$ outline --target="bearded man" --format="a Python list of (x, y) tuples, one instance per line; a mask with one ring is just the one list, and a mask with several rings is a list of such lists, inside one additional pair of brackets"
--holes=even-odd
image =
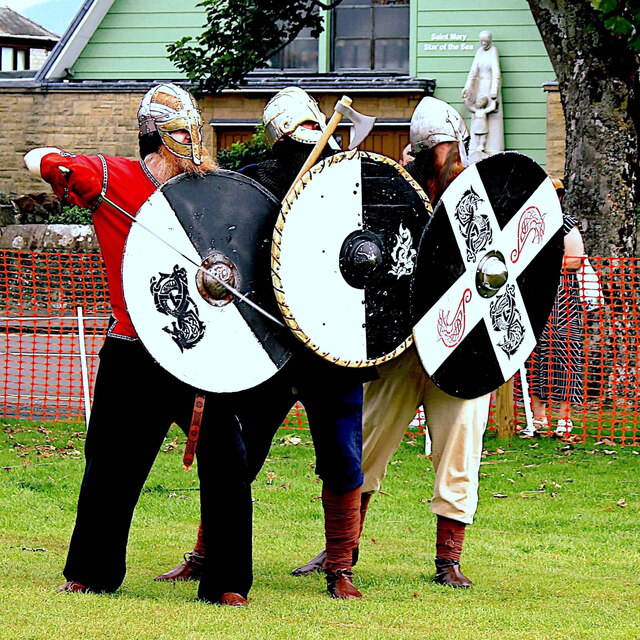
[[(316, 455), (316, 472), (323, 482), (322, 501), (325, 517), (326, 562), (323, 566), (329, 594), (338, 599), (358, 599), (362, 595), (353, 582), (352, 559), (360, 534), (360, 488), (363, 478), (361, 467), (362, 443), (362, 382), (372, 376), (371, 372), (342, 368), (325, 361), (291, 336), (292, 358), (271, 380), (236, 396), (237, 414), (242, 426), (250, 475), (253, 479), (262, 467), (275, 434), (292, 406), (298, 401), (302, 402), (306, 410)], [(269, 190), (282, 201), (322, 132), (327, 120), (315, 100), (304, 91), (296, 87), (287, 87), (274, 96), (265, 107), (263, 118), (266, 136), (273, 149), (273, 158), (241, 169), (242, 173), (254, 179)], [(200, 580), (202, 563), (217, 551), (203, 538), (201, 529), (193, 552), (187, 553), (183, 564), (160, 576), (156, 580)], [(333, 154), (339, 147), (333, 139), (322, 157)]]
[[(435, 582), (446, 586), (468, 588), (472, 582), (459, 570), (466, 525), (472, 523), (478, 500), (478, 476), (482, 450), (482, 440), (488, 417), (490, 394), (470, 400), (453, 397), (437, 388), (423, 368), (415, 347), (411, 347), (403, 354), (377, 368), (379, 378), (364, 385), (363, 422), (363, 454), (362, 467), (364, 475), (361, 512), (363, 521), (372, 495), (379, 490), (390, 460), (400, 445), (407, 429), (420, 405), (424, 407), (427, 425), (432, 443), (433, 464), (435, 472), (434, 491), (430, 509), (437, 517)], [(416, 107), (410, 123), (410, 138), (414, 160), (404, 168), (424, 188), (434, 208), (447, 187), (466, 165), (466, 146), (469, 136), (464, 120), (449, 104), (428, 96)], [(302, 575), (321, 570), (327, 554), (323, 551), (307, 564), (294, 570), (294, 575)]]
[[(174, 84), (162, 84), (149, 89), (138, 109), (140, 161), (101, 155), (81, 155), (50, 147), (34, 149), (24, 156), (29, 169), (51, 184), (55, 194), (69, 203), (91, 209), (107, 272), (112, 315), (100, 358), (85, 448), (86, 465), (78, 502), (77, 515), (64, 573), (67, 580), (58, 590), (65, 592), (113, 592), (122, 584), (126, 571), (126, 550), (133, 513), (145, 481), (172, 422), (188, 432), (197, 391), (171, 375), (156, 363), (140, 343), (126, 308), (123, 293), (122, 270), (123, 255), (132, 220), (106, 203), (105, 198), (133, 216), (145, 201), (164, 182), (183, 173), (197, 174), (217, 167), (202, 145), (202, 120), (198, 106), (190, 94)], [(198, 597), (209, 602), (237, 606), (244, 606), (252, 582), (251, 559), (251, 495), (240, 428), (234, 415), (218, 403), (205, 403), (197, 452), (202, 508), (225, 522), (225, 526), (205, 526), (204, 537), (210, 548), (224, 548), (226, 552), (204, 564)], [(113, 446), (124, 431), (129, 446)]]

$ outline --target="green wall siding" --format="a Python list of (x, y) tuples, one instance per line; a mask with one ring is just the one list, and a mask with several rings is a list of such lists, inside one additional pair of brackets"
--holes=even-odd
[(96, 31), (85, 47), (73, 68), (75, 79), (179, 79), (184, 77), (167, 58), (166, 44), (173, 42), (186, 35), (198, 35), (205, 21), (204, 10), (195, 6), (198, 0), (116, 0)]
[[(441, 0), (413, 0), (411, 10), (411, 46), (414, 53), (410, 59), (411, 74), (421, 78), (436, 78), (436, 96), (451, 103), (469, 118), (461, 98), (461, 92), (476, 50), (478, 33), (485, 28), (491, 30), (500, 55), (502, 74), (502, 94), (505, 122), (505, 147), (526, 153), (543, 165), (545, 161), (546, 97), (541, 84), (555, 77), (539, 33), (525, 0), (450, 0), (445, 11)], [(167, 60), (166, 45), (186, 35), (198, 35), (206, 18), (201, 7), (196, 7), (197, 0), (116, 0), (109, 12), (84, 49), (73, 68), (76, 80), (95, 79), (113, 80), (139, 79), (143, 80), (178, 79), (185, 77)], [(440, 45), (449, 43), (432, 39), (432, 34), (451, 33), (466, 35), (468, 49), (428, 50), (424, 45)], [(327, 39), (323, 37), (322, 61), (327, 62)]]
[[(542, 88), (543, 82), (556, 79), (538, 30), (525, 0), (450, 0), (444, 12), (442, 0), (417, 0), (417, 11), (412, 27), (415, 33), (415, 68), (417, 77), (432, 78), (436, 80), (435, 96), (451, 103), (470, 121), (470, 115), (461, 98), (461, 93), (478, 45), (478, 33), (484, 29), (490, 30), (500, 55), (505, 133), (505, 148), (518, 150), (529, 155), (541, 164), (545, 164), (546, 130), (546, 95)], [(461, 45), (457, 40), (446, 41), (435, 39), (432, 34), (466, 34), (466, 44), (473, 48), (448, 49), (448, 43)], [(432, 50), (424, 45), (436, 45), (438, 49)], [(443, 51), (438, 47), (446, 45)]]

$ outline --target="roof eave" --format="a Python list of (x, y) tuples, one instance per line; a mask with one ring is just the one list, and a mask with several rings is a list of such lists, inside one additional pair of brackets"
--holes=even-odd
[(44, 82), (65, 77), (68, 69), (72, 68), (79, 56), (113, 4), (114, 0), (86, 0), (59, 41), (36, 77), (37, 82)]

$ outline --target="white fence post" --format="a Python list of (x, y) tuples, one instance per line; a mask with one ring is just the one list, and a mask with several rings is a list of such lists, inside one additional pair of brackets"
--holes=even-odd
[(77, 306), (78, 334), (81, 361), (82, 379), (84, 402), (86, 425), (87, 430), (89, 424), (91, 411), (90, 406), (90, 400), (88, 374), (88, 369), (86, 351), (84, 331), (83, 311), (81, 306)]

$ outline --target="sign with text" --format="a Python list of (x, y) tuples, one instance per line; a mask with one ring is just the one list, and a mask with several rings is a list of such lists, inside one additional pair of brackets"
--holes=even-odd
[(473, 44), (467, 43), (468, 38), (468, 34), (464, 34), (455, 32), (432, 32), (430, 38), (431, 41), (423, 43), (423, 50), (430, 52), (445, 52), (456, 51), (473, 52), (474, 48)]

